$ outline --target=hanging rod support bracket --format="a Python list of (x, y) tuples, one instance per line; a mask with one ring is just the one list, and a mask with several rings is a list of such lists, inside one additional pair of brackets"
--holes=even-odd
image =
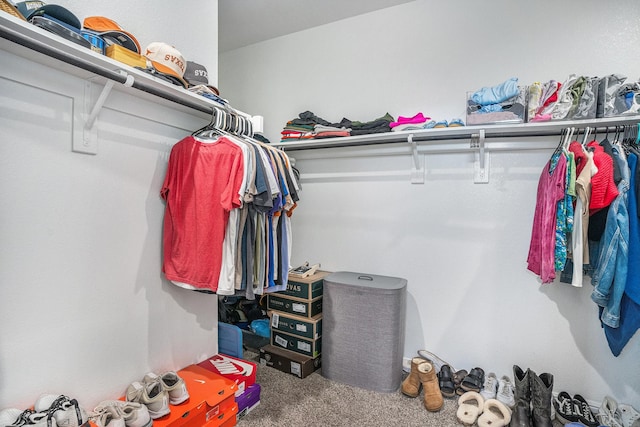
[(409, 134), (407, 138), (407, 142), (411, 145), (413, 164), (411, 171), (411, 182), (414, 184), (424, 184), (425, 180), (425, 173), (424, 168), (421, 164), (416, 142), (413, 138), (414, 134)]
[(489, 183), (489, 164), (490, 160), (489, 153), (486, 149), (485, 144), (485, 130), (480, 128), (479, 132), (471, 135), (470, 148), (474, 150), (474, 183)]

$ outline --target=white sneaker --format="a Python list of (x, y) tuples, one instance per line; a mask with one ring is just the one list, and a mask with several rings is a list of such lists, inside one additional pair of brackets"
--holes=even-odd
[(640, 414), (633, 406), (626, 404), (619, 404), (618, 407), (619, 414), (622, 421), (623, 427), (640, 427)]
[(189, 398), (189, 395), (184, 380), (173, 371), (169, 371), (161, 375), (160, 376), (152, 372), (147, 373), (142, 382), (147, 384), (156, 383), (160, 383), (163, 389), (169, 392), (170, 404), (175, 405), (181, 404)]
[(454, 373), (458, 371), (452, 365), (435, 354), (429, 351), (422, 349), (418, 351), (419, 356), (428, 360), (431, 362), (437, 372), (439, 372), (444, 365), (449, 365)]
[(490, 371), (485, 377), (483, 387), (480, 393), (485, 400), (490, 399), (495, 399), (498, 387), (498, 380), (496, 374)]
[(130, 402), (137, 402), (146, 406), (152, 419), (157, 419), (170, 413), (169, 402), (169, 395), (167, 391), (162, 389), (161, 383), (154, 383), (146, 384), (136, 381), (129, 385), (126, 391), (126, 400)]
[(102, 406), (104, 407), (99, 407), (100, 411), (95, 411), (91, 416), (92, 422), (98, 427), (125, 427), (125, 422), (122, 416), (118, 411), (117, 407), (113, 406)]
[(148, 427), (152, 426), (153, 421), (151, 418), (147, 407), (141, 403), (116, 400), (104, 400), (93, 410), (94, 414), (99, 414), (105, 411), (105, 406), (114, 407), (123, 419), (127, 427)]
[(86, 423), (88, 419), (87, 413), (78, 403), (76, 399), (72, 399), (64, 395), (57, 395), (49, 394), (40, 396), (33, 405), (36, 412), (41, 412), (50, 414), (55, 420), (58, 427), (79, 427)]
[(617, 402), (610, 396), (605, 396), (596, 416), (599, 423), (610, 427), (624, 427), (622, 421)]
[[(497, 395), (496, 399), (504, 404), (510, 408), (514, 408), (515, 404), (514, 386), (509, 376), (503, 375), (498, 383), (498, 388)], [(552, 407), (553, 410), (553, 404)]]

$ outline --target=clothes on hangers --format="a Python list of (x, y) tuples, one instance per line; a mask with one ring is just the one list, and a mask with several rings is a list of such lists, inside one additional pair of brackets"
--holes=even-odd
[[(299, 188), (287, 155), (282, 151), (247, 135), (240, 119), (232, 120), (220, 112), (221, 116), (213, 116), (211, 123), (176, 144), (172, 149), (161, 195), (166, 201), (164, 233), (163, 270), (167, 278), (177, 285), (187, 289), (213, 292), (223, 295), (241, 294), (252, 300), (256, 294), (285, 289), (288, 276), (291, 249), (290, 216), (297, 201)], [(277, 227), (280, 222), (285, 227), (283, 232)]]
[[(595, 139), (587, 144), (587, 130), (582, 144), (573, 141), (564, 152), (562, 141), (543, 170), (540, 178), (527, 268), (539, 275), (543, 284), (554, 282), (557, 271), (561, 271), (560, 281), (581, 288), (585, 276), (590, 276), (592, 285), (591, 300), (598, 306), (599, 318), (612, 354), (618, 356), (626, 344), (640, 327), (640, 284), (640, 213), (638, 209), (638, 187), (639, 182), (637, 135), (635, 127), (616, 128), (613, 143), (606, 138), (599, 144)], [(575, 194), (572, 232), (562, 235), (562, 213), (571, 190), (571, 157), (575, 158)], [(567, 168), (562, 172), (564, 180), (558, 175), (554, 177), (554, 173), (562, 170), (564, 154), (568, 154)], [(562, 267), (562, 245), (566, 245), (567, 263)], [(563, 181), (566, 185), (561, 195), (554, 191)], [(554, 197), (558, 200), (555, 211), (551, 208)], [(553, 246), (543, 238), (552, 236)], [(556, 224), (553, 235), (550, 223)]]

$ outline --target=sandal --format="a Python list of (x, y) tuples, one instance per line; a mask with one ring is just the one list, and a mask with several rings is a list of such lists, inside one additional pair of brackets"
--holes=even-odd
[(454, 377), (455, 393), (459, 396), (460, 396), (465, 393), (465, 389), (464, 391), (460, 386), (461, 383), (464, 378), (468, 375), (468, 371), (467, 371), (463, 369), (456, 372), (455, 371)]
[(460, 385), (461, 388), (466, 391), (471, 391), (478, 392), (481, 390), (484, 383), (484, 370), (478, 367), (475, 367), (470, 371), (468, 375), (464, 377)]
[(510, 424), (511, 418), (511, 410), (501, 402), (495, 399), (487, 399), (484, 403), (483, 411), (477, 420), (478, 427), (504, 427)]
[(455, 397), (455, 391), (454, 374), (451, 368), (448, 364), (443, 365), (438, 373), (438, 378), (439, 386), (441, 393), (444, 397)]
[(476, 421), (484, 409), (484, 399), (478, 392), (468, 391), (458, 398), (458, 404), (459, 406), (456, 413), (457, 419), (466, 426), (472, 426)]

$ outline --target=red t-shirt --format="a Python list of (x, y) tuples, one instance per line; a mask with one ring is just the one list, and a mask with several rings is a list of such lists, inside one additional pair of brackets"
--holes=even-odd
[(180, 141), (172, 147), (165, 179), (161, 191), (161, 196), (166, 202), (163, 231), (163, 264), (162, 271), (169, 280), (188, 284), (198, 289), (207, 289), (216, 292), (221, 267), (223, 241), (230, 210), (241, 205), (238, 193), (241, 185), (244, 172), (243, 165), (243, 155), (240, 147), (223, 137), (214, 142), (201, 142), (190, 136)]

